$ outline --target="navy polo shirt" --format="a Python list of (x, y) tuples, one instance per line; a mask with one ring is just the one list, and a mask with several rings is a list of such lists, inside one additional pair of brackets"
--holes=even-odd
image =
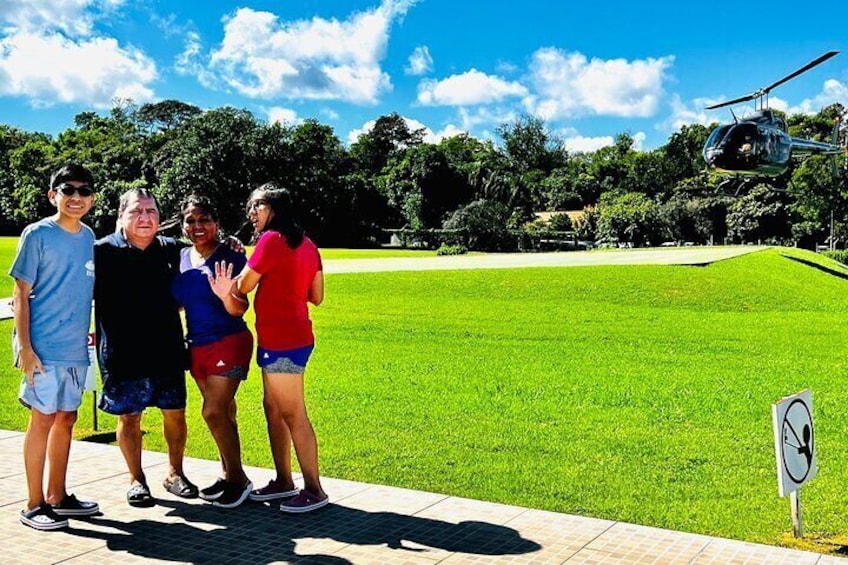
[(132, 246), (120, 231), (96, 241), (94, 251), (96, 279), (94, 291), (95, 315), (101, 371), (104, 379), (123, 381), (144, 378), (182, 378), (187, 364), (187, 356), (178, 306), (171, 292), (172, 281), (179, 271), (180, 249), (187, 245), (172, 238), (157, 236), (147, 248), (142, 250)]

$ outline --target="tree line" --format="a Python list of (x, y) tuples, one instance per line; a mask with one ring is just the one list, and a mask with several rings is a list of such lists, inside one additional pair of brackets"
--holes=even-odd
[[(497, 143), (459, 134), (434, 144), (423, 142), (424, 131), (411, 129), (398, 113), (383, 116), (347, 148), (330, 127), (311, 118), (297, 124), (267, 123), (246, 110), (227, 107), (204, 110), (174, 99), (140, 105), (119, 100), (106, 115), (86, 111), (75, 116), (74, 126), (54, 136), (0, 124), (0, 233), (16, 235), (28, 223), (53, 212), (45, 194), (51, 170), (71, 161), (90, 167), (98, 182), (98, 200), (88, 220), (99, 236), (114, 230), (119, 195), (130, 187), (149, 186), (158, 197), (164, 218), (175, 216), (181, 198), (191, 193), (205, 194), (218, 208), (223, 231), (237, 235), (244, 227), (244, 203), (252, 189), (270, 180), (291, 189), (306, 231), (322, 246), (368, 247), (386, 240), (385, 230), (402, 228), (426, 242), (459, 243), (480, 250), (511, 250), (544, 234), (572, 234), (577, 239), (616, 245), (641, 246), (666, 242), (768, 242), (812, 247), (833, 232), (843, 240), (848, 234), (848, 174), (835, 174), (829, 158), (813, 157), (797, 164), (776, 188), (759, 185), (739, 195), (724, 195), (716, 179), (704, 174), (701, 150), (713, 126), (685, 125), (671, 135), (665, 145), (650, 151), (636, 151), (631, 134), (619, 133), (613, 145), (590, 152), (570, 152), (539, 118), (526, 115), (497, 128)], [(846, 109), (837, 103), (813, 115), (787, 115), (791, 135), (828, 141), (834, 119), (845, 117)], [(583, 211), (579, 214), (555, 214), (546, 222), (536, 219), (536, 211)]]

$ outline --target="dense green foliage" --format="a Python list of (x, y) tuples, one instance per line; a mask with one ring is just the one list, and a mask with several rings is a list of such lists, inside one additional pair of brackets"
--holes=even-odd
[[(636, 151), (632, 135), (618, 134), (614, 144), (589, 153), (570, 153), (539, 117), (523, 116), (496, 129), (500, 143), (483, 142), (462, 134), (434, 144), (423, 143), (424, 131), (411, 129), (398, 113), (384, 116), (347, 148), (330, 127), (312, 119), (293, 125), (268, 124), (247, 111), (226, 107), (204, 110), (172, 99), (140, 106), (120, 101), (107, 116), (85, 111), (76, 117), (75, 126), (53, 137), (0, 124), (0, 233), (15, 234), (26, 224), (51, 212), (45, 193), (50, 171), (71, 160), (90, 167), (99, 181), (100, 195), (89, 221), (100, 235), (113, 230), (118, 195), (129, 187), (149, 183), (159, 196), (165, 218), (174, 215), (182, 198), (192, 192), (204, 193), (217, 205), (225, 232), (236, 233), (243, 229), (243, 205), (252, 189), (270, 180), (292, 189), (304, 227), (321, 246), (369, 246), (386, 239), (383, 230), (404, 228), (418, 232), (443, 228), (462, 229), (463, 241), (427, 237), (426, 245), (461, 243), (472, 249), (493, 250), (524, 248), (521, 232), (539, 211), (587, 210), (588, 218), (573, 225), (580, 239), (634, 247), (662, 242), (793, 242), (810, 248), (824, 240), (832, 226), (835, 237), (848, 236), (848, 185), (844, 176), (834, 176), (830, 159), (810, 158), (794, 168), (790, 178), (775, 181), (785, 194), (757, 186), (736, 198), (725, 195), (703, 171), (701, 149), (712, 128), (689, 124), (671, 135), (666, 145), (650, 151)], [(816, 139), (828, 139), (833, 119), (846, 113), (838, 103), (814, 115), (789, 116), (791, 132)]]
[[(779, 398), (807, 387), (813, 391), (820, 473), (804, 490), (806, 535), (830, 537), (848, 531), (845, 487), (848, 482), (848, 390), (845, 386), (848, 301), (848, 270), (811, 253), (788, 249), (766, 251), (702, 267), (631, 266), (332, 275), (327, 278), (327, 301), (313, 312), (319, 344), (307, 374), (308, 405), (321, 443), (321, 467), (326, 475), (776, 544), (791, 527), (787, 502), (777, 496), (770, 407)], [(261, 382), (255, 369), (239, 393), (241, 429), (246, 462), (270, 467), (261, 406)], [(200, 415), (197, 391), (191, 385), (189, 454), (215, 460), (214, 446)], [(23, 429), (26, 412), (15, 402), (15, 386), (2, 387), (0, 428)], [(145, 416), (145, 446), (163, 451), (159, 417), (154, 410)], [(0, 348), (0, 370), (10, 384), (16, 380), (7, 348)], [(91, 411), (87, 404), (82, 411), (77, 437), (91, 434)], [(101, 425), (111, 431), (115, 421), (102, 416)], [(11, 321), (0, 322), (0, 334), (9, 333)]]

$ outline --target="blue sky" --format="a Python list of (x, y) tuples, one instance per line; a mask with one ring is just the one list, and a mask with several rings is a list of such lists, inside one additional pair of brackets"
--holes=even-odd
[[(0, 122), (53, 135), (73, 125), (73, 116), (87, 110), (107, 111), (115, 97), (132, 98), (138, 103), (175, 98), (206, 108), (228, 105), (248, 109), (262, 119), (295, 122), (311, 117), (330, 125), (346, 144), (382, 115), (396, 111), (417, 127), (426, 127), (429, 141), (464, 131), (482, 139), (495, 138), (498, 125), (527, 112), (537, 115), (574, 150), (595, 150), (627, 130), (645, 150), (662, 145), (681, 124), (728, 120), (727, 110), (704, 112), (706, 104), (748, 93), (769, 84), (829, 50), (846, 49), (848, 9), (844, 2), (820, 1), (808, 8), (796, 2), (602, 2), (439, 0), (208, 0), (204, 2), (153, 0), (0, 0)], [(844, 53), (774, 91), (771, 106), (790, 111), (814, 112), (836, 100), (848, 105), (848, 53)]]

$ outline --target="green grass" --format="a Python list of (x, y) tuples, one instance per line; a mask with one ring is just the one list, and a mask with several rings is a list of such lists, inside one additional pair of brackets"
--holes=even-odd
[[(322, 472), (328, 476), (402, 486), (474, 498), (774, 544), (790, 543), (784, 534), (791, 529), (787, 500), (778, 499), (770, 405), (781, 397), (808, 387), (813, 391), (820, 472), (804, 491), (805, 531), (824, 545), (848, 530), (845, 489), (848, 479), (848, 359), (847, 355), (848, 273), (834, 262), (797, 250), (769, 250), (703, 267), (665, 266), (619, 266), (443, 272), (370, 273), (328, 276), (326, 303), (314, 311), (318, 345), (307, 375), (308, 406), (320, 441)], [(245, 461), (255, 465), (271, 466), (261, 409), (261, 384), (255, 369), (238, 395)], [(16, 404), (8, 348), (0, 348), (0, 371), (8, 379), (0, 400), (0, 428), (24, 429), (26, 412)], [(191, 388), (189, 454), (214, 460), (215, 448), (199, 414), (198, 394)], [(145, 447), (164, 450), (157, 413), (145, 416)], [(91, 409), (85, 405), (76, 434), (91, 434)], [(9, 335), (11, 322), (0, 323), (0, 335)]]
[(15, 237), (0, 237), (0, 270), (0, 295), (0, 299), (10, 297), (12, 293), (14, 285), (14, 280), (7, 274), (11, 265), (15, 255), (17, 244), (19, 238)]

